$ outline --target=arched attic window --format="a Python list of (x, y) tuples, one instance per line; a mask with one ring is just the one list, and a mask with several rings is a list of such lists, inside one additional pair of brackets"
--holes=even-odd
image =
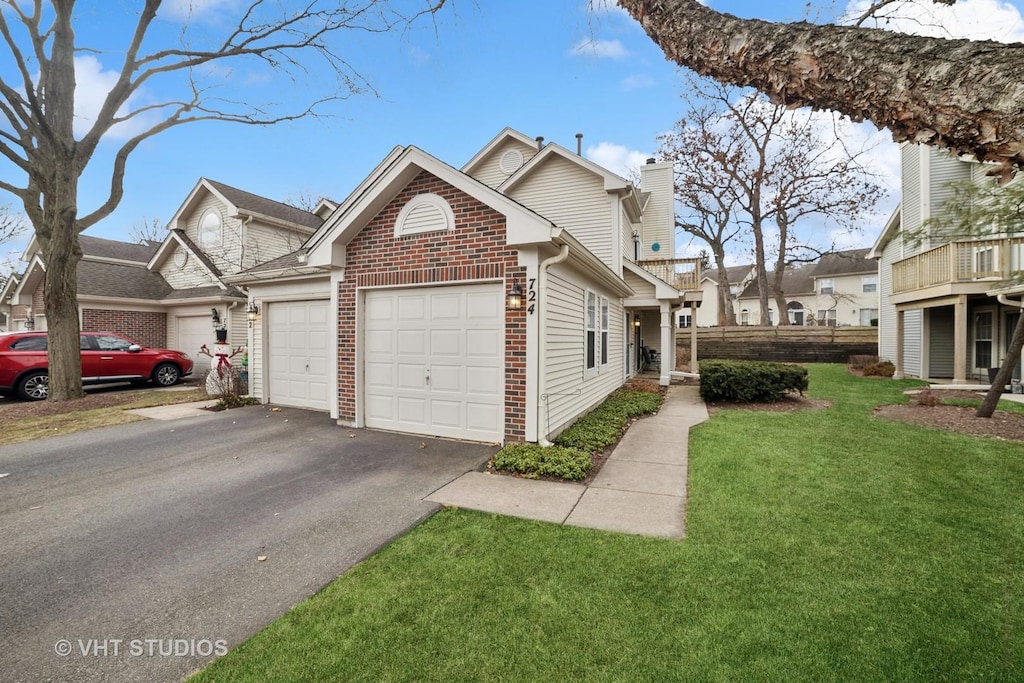
[(409, 200), (399, 213), (395, 223), (394, 237), (399, 237), (430, 232), (447, 231), (455, 230), (455, 219), (453, 211), (446, 200), (436, 194), (428, 193), (418, 195)]
[(198, 227), (198, 242), (200, 247), (204, 250), (221, 245), (223, 237), (223, 226), (221, 217), (219, 212), (213, 209), (209, 209), (201, 216)]

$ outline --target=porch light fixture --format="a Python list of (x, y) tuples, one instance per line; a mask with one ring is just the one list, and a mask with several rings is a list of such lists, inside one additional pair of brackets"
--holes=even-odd
[(507, 310), (520, 310), (523, 305), (523, 289), (518, 283), (513, 282), (507, 295)]
[(34, 330), (35, 325), (33, 313), (32, 309), (28, 308), (26, 311), (25, 330)]
[(639, 316), (635, 316), (633, 322), (633, 326), (636, 328), (640, 328), (641, 324), (641, 320)]
[(250, 329), (252, 328), (254, 323), (259, 319), (260, 308), (254, 301), (250, 300), (247, 304), (245, 309)]

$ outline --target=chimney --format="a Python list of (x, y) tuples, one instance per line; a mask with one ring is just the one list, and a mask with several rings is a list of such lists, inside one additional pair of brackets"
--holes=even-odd
[(537, 136), (535, 139), (537, 144), (537, 148), (539, 152), (543, 147), (544, 140), (543, 136)]
[(577, 155), (580, 156), (582, 155), (582, 144), (583, 134), (578, 132), (575, 136), (577, 141)]
[(656, 159), (654, 157), (650, 157), (646, 159), (646, 164), (649, 165), (656, 163)]

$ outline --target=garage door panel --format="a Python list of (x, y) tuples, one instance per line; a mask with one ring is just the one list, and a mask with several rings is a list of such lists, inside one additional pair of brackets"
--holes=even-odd
[[(414, 292), (399, 290), (371, 290), (364, 294), (364, 330), (363, 335), (365, 423), (370, 427), (484, 441), (500, 441), (503, 422), (504, 300), (501, 285), (458, 285), (421, 289)], [(384, 365), (392, 368), (393, 386), (384, 387)], [(394, 340), (395, 352), (382, 352), (385, 336)], [(396, 315), (390, 318), (374, 312), (393, 310)], [(384, 405), (389, 395), (392, 399), (390, 412)]]
[(433, 364), (431, 368), (430, 383), (432, 391), (463, 392), (462, 382), (463, 368), (461, 365), (454, 366)]
[(364, 336), (366, 342), (368, 355), (384, 354), (389, 355), (394, 353), (393, 343), (395, 336), (390, 330), (367, 330)]
[(426, 382), (426, 369), (424, 365), (420, 364), (397, 364), (397, 389), (421, 389), (425, 388)]
[(394, 365), (390, 362), (372, 362), (366, 364), (365, 379), (366, 383), (369, 388), (380, 388), (378, 387), (390, 388), (394, 388)]
[(427, 336), (425, 329), (414, 329), (410, 330), (399, 330), (396, 335), (397, 339), (397, 345), (396, 352), (400, 355), (421, 355), (425, 354), (427, 350), (427, 346), (426, 342)]
[(329, 411), (329, 379), (332, 365), (330, 343), (331, 335), (328, 329), (329, 303), (325, 300), (290, 302), (271, 302), (266, 305), (267, 327), (268, 400), (279, 404)]
[(501, 333), (496, 330), (466, 330), (466, 354), (471, 357), (484, 357), (493, 359), (497, 359), (499, 351), (501, 347)]

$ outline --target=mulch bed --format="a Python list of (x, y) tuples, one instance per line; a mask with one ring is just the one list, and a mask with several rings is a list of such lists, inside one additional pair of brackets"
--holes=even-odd
[[(917, 405), (912, 397), (909, 404), (881, 406), (874, 411), (875, 416), (911, 424), (1010, 441), (1024, 442), (1024, 413), (1010, 413), (997, 409), (991, 418), (980, 418), (975, 416), (976, 408), (944, 405), (933, 406)], [(954, 390), (937, 390), (932, 392), (942, 398), (966, 398), (980, 400), (984, 395), (978, 392)]]

